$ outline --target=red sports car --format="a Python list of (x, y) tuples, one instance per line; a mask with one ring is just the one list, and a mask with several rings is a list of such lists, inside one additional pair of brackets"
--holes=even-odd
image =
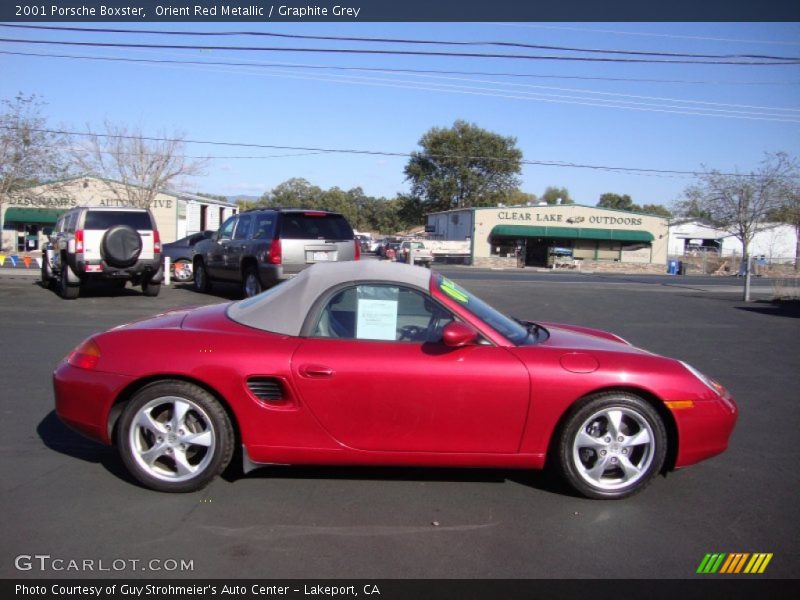
[(646, 352), (607, 332), (568, 325), (522, 321), (505, 316), (447, 278), (423, 268), (378, 261), (316, 264), (288, 281), (247, 300), (193, 309), (176, 310), (89, 337), (53, 373), (57, 413), (64, 422), (97, 441), (116, 445), (127, 468), (144, 485), (160, 491), (185, 492), (201, 489), (227, 466), (237, 445), (241, 445), (245, 471), (261, 464), (414, 465), (539, 469), (551, 463), (575, 490), (592, 498), (621, 498), (639, 491), (659, 472), (695, 463), (724, 451), (738, 415), (736, 405), (724, 387), (683, 362)]

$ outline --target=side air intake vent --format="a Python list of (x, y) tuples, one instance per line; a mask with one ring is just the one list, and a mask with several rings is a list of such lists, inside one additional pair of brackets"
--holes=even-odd
[(284, 400), (284, 393), (282, 384), (279, 379), (266, 377), (255, 377), (248, 379), (247, 384), (249, 389), (256, 397), (265, 402), (276, 403)]

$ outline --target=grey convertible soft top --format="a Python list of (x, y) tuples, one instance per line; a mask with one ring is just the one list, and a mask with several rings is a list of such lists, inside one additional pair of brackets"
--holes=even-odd
[(343, 284), (362, 281), (395, 283), (414, 287), (428, 291), (431, 271), (425, 268), (387, 261), (371, 261), (348, 261), (316, 264), (304, 270), (295, 277), (251, 298), (234, 303), (228, 309), (227, 314), (233, 320), (244, 325), (272, 332), (295, 336), (299, 335), (307, 314), (318, 297), (330, 288)]

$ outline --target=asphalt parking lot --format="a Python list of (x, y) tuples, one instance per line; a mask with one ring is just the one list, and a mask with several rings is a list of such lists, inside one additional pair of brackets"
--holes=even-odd
[[(623, 501), (593, 501), (573, 496), (545, 474), (490, 470), (271, 467), (238, 479), (218, 479), (202, 492), (183, 495), (160, 494), (140, 488), (126, 475), (114, 451), (87, 441), (64, 427), (54, 415), (50, 373), (61, 358), (91, 333), (177, 306), (220, 302), (237, 298), (233, 288), (220, 295), (198, 295), (185, 286), (166, 287), (158, 298), (145, 298), (137, 289), (111, 294), (98, 289), (70, 302), (39, 286), (34, 274), (0, 270), (0, 337), (4, 349), (0, 380), (2, 410), (0, 456), (2, 468), (2, 577), (123, 577), (392, 578), (692, 578), (706, 552), (763, 552), (775, 555), (763, 577), (799, 578), (798, 463), (800, 459), (800, 319), (796, 310), (776, 308), (768, 302), (741, 303), (737, 281), (649, 276), (630, 277), (477, 270), (445, 266), (442, 271), (499, 308), (515, 316), (606, 328), (649, 350), (685, 360), (725, 383), (739, 402), (740, 420), (729, 450), (721, 456), (657, 480), (641, 494)], [(67, 560), (127, 561), (119, 572), (17, 570), (14, 558), (35, 553)], [(141, 570), (141, 565), (153, 561), (192, 561), (193, 571)], [(764, 301), (772, 294), (771, 282), (757, 281), (754, 296)]]

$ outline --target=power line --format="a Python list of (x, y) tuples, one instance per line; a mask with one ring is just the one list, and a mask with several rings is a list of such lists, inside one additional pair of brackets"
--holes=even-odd
[(0, 27), (37, 30), (101, 33), (114, 33), (206, 37), (247, 36), (326, 41), (337, 41), (429, 45), (462, 46), (492, 46), (508, 48), (518, 48), (604, 54), (682, 58), (703, 58), (726, 59), (739, 58), (784, 61), (798, 61), (800, 57), (793, 57), (751, 54), (697, 54), (670, 52), (661, 52), (587, 48), (499, 41), (471, 41), (418, 39), (350, 36), (330, 36), (250, 31), (236, 31), (216, 32), (204, 31), (144, 30), (117, 28), (99, 28), (10, 24), (0, 24)]
[(800, 85), (800, 80), (794, 81), (689, 80), (583, 76), (534, 74), (499, 72), (423, 69), (380, 67), (363, 67), (278, 63), (233, 62), (229, 61), (203, 61), (93, 56), (61, 54), (48, 54), (6, 51), (0, 49), (0, 54), (34, 57), (135, 63), (152, 64), (178, 64), (206, 66), (236, 66), (266, 68), (296, 68), (322, 70), (370, 72), (445, 75), (486, 76), (541, 79), (554, 79), (619, 82), (711, 85)]
[[(213, 146), (287, 150), (325, 154), (345, 154), (410, 158), (419, 154), (415, 153), (369, 150), (313, 147), (219, 141), (115, 134), (106, 134), (42, 128), (33, 128), (26, 130), (59, 135), (138, 140), (156, 142), (172, 142)], [(625, 172), (647, 175), (651, 174), (689, 176), (698, 176), (708, 174), (701, 171), (690, 171), (586, 164), (556, 161), (528, 160), (522, 159), (519, 164), (538, 166), (544, 166)], [(438, 154), (428, 155), (435, 159), (458, 158), (474, 160), (489, 160), (506, 163), (509, 159), (487, 156), (469, 156)], [(757, 175), (737, 173), (719, 173), (720, 175), (744, 177), (754, 177)], [(0, 125), (0, 129), (15, 130), (17, 127)], [(219, 158), (237, 158), (235, 157), (215, 157)], [(244, 158), (261, 158), (259, 157), (240, 157)], [(216, 158), (211, 156), (203, 158)]]
[(172, 49), (183, 50), (214, 50), (260, 52), (286, 52), (309, 53), (365, 55), (421, 56), (434, 57), (484, 58), (493, 59), (567, 61), (572, 62), (591, 62), (637, 64), (725, 65), (746, 66), (790, 66), (800, 64), (800, 58), (783, 61), (768, 61), (754, 60), (750, 61), (718, 60), (663, 60), (624, 58), (585, 57), (515, 54), (501, 54), (430, 51), (333, 48), (281, 47), (255, 46), (233, 46), (149, 44), (32, 40), (0, 38), (0, 42), (48, 45), (91, 47)]

